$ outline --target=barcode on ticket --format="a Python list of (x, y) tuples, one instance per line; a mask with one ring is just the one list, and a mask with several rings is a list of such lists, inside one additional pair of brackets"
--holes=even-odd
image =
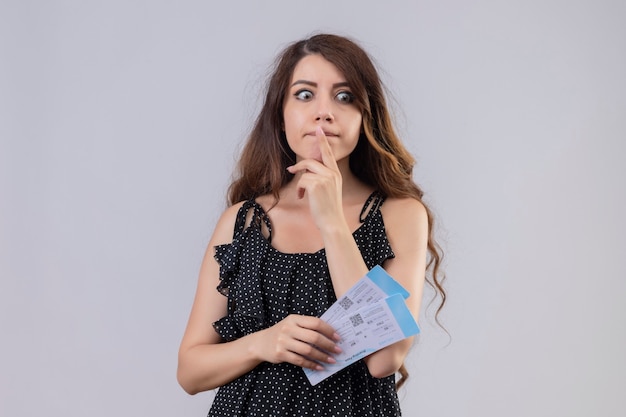
[(346, 296), (338, 301), (339, 305), (345, 310), (347, 310), (354, 304), (352, 300)]
[(356, 314), (352, 316), (350, 316), (350, 320), (352, 324), (353, 327), (357, 327), (359, 325), (364, 323), (364, 321), (361, 315), (362, 314)]

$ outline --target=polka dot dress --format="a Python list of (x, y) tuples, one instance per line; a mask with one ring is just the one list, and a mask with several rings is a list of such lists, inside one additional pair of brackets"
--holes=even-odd
[[(336, 300), (326, 261), (324, 249), (314, 253), (285, 254), (271, 247), (271, 224), (261, 206), (251, 200), (244, 203), (238, 214), (232, 243), (216, 247), (216, 259), (220, 265), (220, 283), (217, 290), (228, 297), (228, 315), (214, 323), (214, 328), (226, 342), (271, 326), (292, 314), (319, 316)], [(251, 371), (220, 388), (209, 413), (209, 417), (259, 416), (310, 417), (337, 417), (400, 416), (394, 376), (378, 379), (371, 377), (364, 362), (361, 360), (314, 386), (309, 383), (302, 368), (288, 363), (273, 364), (264, 362)], [(383, 220), (379, 209), (384, 200), (379, 194), (373, 193), (364, 205), (360, 218), (362, 224), (353, 234), (368, 267), (372, 267), (394, 256), (386, 236)], [(261, 229), (263, 222), (270, 232), (269, 240), (263, 236)], [(253, 210), (252, 221), (246, 227), (246, 216)]]

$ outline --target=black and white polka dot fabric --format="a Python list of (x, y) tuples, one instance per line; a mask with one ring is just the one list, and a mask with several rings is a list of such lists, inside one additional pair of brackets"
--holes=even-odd
[[(228, 315), (214, 323), (214, 328), (226, 342), (274, 325), (291, 313), (319, 316), (336, 300), (323, 249), (315, 253), (288, 254), (279, 252), (271, 246), (271, 225), (261, 206), (251, 200), (244, 203), (238, 214), (232, 243), (216, 247), (216, 258), (220, 265), (220, 283), (217, 290), (228, 297)], [(297, 416), (336, 417), (400, 416), (394, 376), (378, 379), (371, 377), (362, 360), (316, 385), (311, 386), (301, 367), (286, 363), (274, 364), (264, 362), (248, 373), (220, 388), (209, 413), (209, 417)], [(366, 202), (361, 213), (361, 225), (353, 234), (369, 269), (394, 256), (387, 239), (380, 208), (384, 200), (379, 194), (373, 193)], [(263, 236), (261, 229), (263, 222), (270, 232), (269, 240)], [(253, 210), (251, 223), (246, 226), (249, 211)]]

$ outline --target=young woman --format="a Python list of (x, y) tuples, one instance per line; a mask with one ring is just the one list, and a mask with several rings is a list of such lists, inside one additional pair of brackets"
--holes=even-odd
[(334, 329), (317, 317), (375, 265), (380, 265), (411, 293), (406, 303), (417, 319), (425, 279), (446, 299), (437, 273), (441, 257), (432, 236), (432, 218), (411, 175), (414, 162), (394, 132), (379, 77), (367, 54), (355, 43), (343, 37), (321, 34), (288, 46), (279, 57), (268, 87), (264, 104), (240, 158), (237, 178), (229, 188), (229, 207), (222, 215), (211, 238), (200, 272), (196, 295), (179, 353), (178, 381), (187, 392), (192, 394), (220, 387), (208, 416), (400, 416), (395, 383), (395, 372), (404, 372), (403, 363), (413, 339), (405, 339), (376, 352), (312, 387), (301, 368), (319, 369), (332, 362), (339, 338)]

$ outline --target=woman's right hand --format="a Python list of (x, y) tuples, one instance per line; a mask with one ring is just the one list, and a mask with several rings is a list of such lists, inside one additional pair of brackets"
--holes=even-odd
[(287, 362), (301, 367), (319, 370), (323, 369), (322, 363), (336, 363), (331, 354), (342, 352), (336, 343), (340, 338), (332, 327), (317, 317), (298, 315), (292, 314), (273, 326), (258, 333), (259, 341), (254, 347), (259, 358), (264, 361), (275, 363)]

